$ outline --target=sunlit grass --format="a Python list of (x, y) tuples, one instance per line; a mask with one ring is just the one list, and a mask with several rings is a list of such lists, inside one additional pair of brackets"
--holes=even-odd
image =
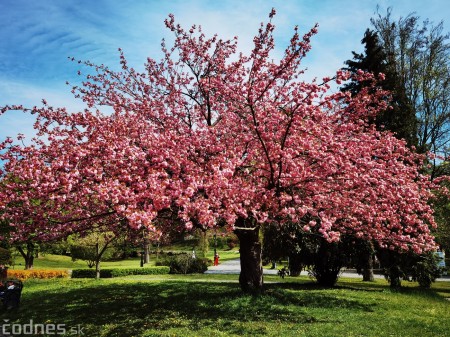
[[(66, 256), (50, 254), (40, 254), (39, 257), (34, 259), (34, 269), (66, 269), (87, 268), (87, 262), (80, 260), (72, 261), (71, 256)], [(140, 267), (140, 257), (128, 258), (123, 260), (111, 261), (101, 261), (101, 268), (136, 268)], [(239, 258), (239, 251), (235, 249), (231, 250), (218, 251), (220, 257), (220, 261), (222, 262)], [(20, 256), (16, 256), (14, 264), (11, 268), (14, 269), (24, 269), (24, 259)], [(157, 258), (155, 254), (151, 254), (149, 263), (144, 266), (154, 266)], [(210, 249), (206, 256), (206, 257), (212, 261), (214, 256), (214, 251)], [(181, 252), (192, 253), (192, 251), (183, 251)]]
[[(67, 256), (48, 254), (40, 254), (39, 257), (34, 259), (33, 268), (36, 269), (65, 269), (86, 268), (87, 266), (86, 262), (80, 260), (72, 261), (71, 257)], [(20, 256), (16, 256), (14, 263), (10, 268), (15, 269), (24, 269), (24, 259)]]
[(444, 298), (450, 296), (450, 282), (436, 282), (431, 290), (420, 290), (413, 284), (406, 283), (406, 287), (399, 291), (391, 291), (384, 280), (368, 283), (353, 279), (342, 279), (335, 288), (325, 289), (317, 286), (307, 277), (281, 279), (274, 276), (267, 276), (264, 295), (257, 297), (242, 294), (237, 283), (238, 275), (151, 275), (98, 280), (67, 279), (63, 280), (31, 280), (25, 282), (21, 308), (16, 312), (0, 313), (0, 319), (8, 319), (12, 322), (28, 323), (31, 318), (36, 323), (54, 322), (74, 326), (81, 325), (86, 336), (305, 336), (447, 336), (450, 329), (450, 302)]

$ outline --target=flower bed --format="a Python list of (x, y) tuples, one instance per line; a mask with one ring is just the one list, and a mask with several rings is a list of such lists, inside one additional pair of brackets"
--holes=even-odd
[(7, 273), (7, 278), (15, 278), (20, 280), (24, 280), (32, 278), (44, 279), (57, 278), (65, 278), (69, 276), (68, 270), (53, 270), (47, 269), (25, 270), (13, 270), (9, 269)]

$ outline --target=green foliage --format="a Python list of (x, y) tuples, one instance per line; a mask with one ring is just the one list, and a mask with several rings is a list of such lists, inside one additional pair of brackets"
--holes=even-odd
[(416, 254), (411, 252), (403, 253), (387, 250), (379, 250), (377, 255), (384, 270), (385, 276), (390, 283), (392, 288), (397, 288), (401, 286), (401, 280), (413, 281), (417, 281), (422, 288), (429, 288), (436, 279), (442, 275), (442, 269), (438, 266), (439, 258), (435, 253), (431, 252), (420, 254)]
[[(379, 83), (382, 88), (389, 91), (392, 95), (390, 103), (391, 108), (377, 115), (373, 121), (379, 130), (391, 130), (397, 138), (406, 140), (409, 146), (416, 146), (418, 141), (417, 138), (417, 120), (414, 110), (408, 100), (402, 79), (396, 71), (395, 66), (388, 58), (377, 33), (377, 32), (367, 29), (361, 42), (365, 45), (365, 54), (359, 54), (353, 52), (353, 60), (349, 60), (345, 62), (350, 72), (355, 73), (359, 70), (370, 72), (377, 74), (383, 73), (385, 76), (385, 80)], [(342, 90), (350, 91), (353, 95), (359, 92), (368, 84), (355, 81), (353, 81), (343, 87)]]
[(45, 254), (64, 255), (68, 255), (70, 252), (70, 247), (71, 243), (70, 240), (59, 240), (61, 241), (49, 242), (44, 242), (39, 244), (39, 252)]
[(1, 248), (0, 246), (0, 265), (11, 265), (12, 263), (12, 257), (11, 253), (9, 249)]
[(318, 235), (305, 234), (302, 229), (298, 224), (287, 224), (280, 226), (277, 224), (266, 225), (263, 231), (264, 235), (263, 247), (264, 261), (267, 264), (272, 261), (280, 261), (287, 257), (289, 258), (289, 275), (294, 276), (298, 276), (304, 267), (308, 269), (311, 276), (315, 278), (320, 285), (325, 286), (333, 286), (337, 281), (342, 267), (347, 267), (352, 264), (360, 269), (366, 264), (365, 257), (370, 256), (373, 252), (370, 244), (365, 241), (356, 239), (351, 236), (342, 236), (341, 241), (337, 243), (329, 243)]
[[(74, 278), (96, 278), (96, 270), (92, 269), (73, 269), (71, 277)], [(100, 270), (100, 278), (111, 278), (112, 276), (111, 269), (104, 269)]]
[(238, 246), (239, 245), (239, 241), (237, 237), (234, 233), (218, 233), (214, 239), (214, 235), (209, 236), (209, 246), (210, 248), (214, 248), (214, 247), (219, 250), (223, 250), (232, 249)]
[(109, 252), (108, 248), (117, 237), (113, 232), (103, 231), (96, 230), (91, 232), (87, 235), (83, 237), (74, 236), (75, 243), (71, 245), (71, 255), (73, 260), (80, 259), (85, 260), (90, 268), (95, 267), (98, 275), (99, 275), (100, 265), (101, 260), (107, 257)]
[[(72, 245), (70, 246), (70, 250), (71, 256), (73, 261), (80, 260), (85, 260), (89, 268), (91, 268), (95, 266), (95, 262), (100, 259), (99, 258), (98, 249), (94, 246), (89, 246), (79, 244), (81, 245)], [(101, 257), (102, 258), (107, 258), (108, 256), (108, 250), (105, 250), (105, 251)]]
[[(169, 268), (165, 266), (160, 266), (158, 267), (134, 268), (126, 268), (104, 269), (100, 270), (100, 278), (105, 278), (120, 277), (132, 275), (154, 275), (169, 274)], [(96, 278), (96, 271), (92, 269), (73, 269), (71, 278)]]
[(204, 273), (208, 268), (208, 259), (204, 258), (194, 258), (187, 254), (180, 254), (171, 257), (169, 262), (170, 272), (172, 274), (183, 274)]
[(280, 225), (276, 223), (272, 223), (263, 227), (263, 263), (267, 264), (273, 261), (279, 261), (287, 257), (292, 253), (299, 252), (302, 239), (302, 232), (297, 224), (288, 224)]
[(442, 275), (442, 268), (438, 267), (438, 264), (440, 259), (437, 255), (432, 252), (416, 256), (414, 263), (411, 268), (410, 272), (412, 281), (417, 281), (420, 287), (425, 288), (430, 288), (431, 284), (439, 277)]
[(403, 94), (417, 119), (417, 135), (418, 143), (417, 150), (424, 153), (430, 151), (436, 154), (442, 154), (448, 146), (448, 141), (450, 134), (450, 115), (447, 108), (450, 97), (450, 92), (448, 88), (448, 80), (450, 76), (450, 46), (449, 41), (450, 35), (444, 31), (443, 21), (436, 24), (429, 20), (420, 18), (416, 13), (410, 13), (395, 20), (393, 16), (393, 10), (390, 6), (384, 14), (379, 12), (371, 20), (372, 25), (377, 33), (386, 56), (391, 70), (397, 74), (396, 81), (402, 90)]
[(154, 267), (136, 268), (132, 269), (132, 268), (127, 269), (123, 268), (111, 269), (110, 268), (112, 277), (120, 277), (132, 275), (159, 275), (168, 274), (170, 270), (171, 269), (165, 266), (160, 266), (158, 267)]
[(309, 273), (316, 279), (318, 284), (322, 286), (331, 287), (335, 285), (338, 279), (341, 270), (348, 262), (348, 241), (344, 240), (343, 241), (330, 243), (322, 238), (315, 238), (310, 240), (310, 241), (305, 247), (308, 251), (307, 253), (303, 253), (305, 256), (304, 260), (305, 264), (310, 266)]

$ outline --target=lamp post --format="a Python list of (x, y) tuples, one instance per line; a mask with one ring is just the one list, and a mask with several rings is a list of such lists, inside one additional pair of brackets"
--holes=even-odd
[(142, 231), (142, 250), (140, 256), (141, 257), (140, 262), (140, 267), (144, 267), (145, 259), (144, 254), (145, 256), (145, 228), (143, 228)]

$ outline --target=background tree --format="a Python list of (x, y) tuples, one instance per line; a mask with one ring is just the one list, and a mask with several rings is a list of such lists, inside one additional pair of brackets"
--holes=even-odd
[(378, 17), (372, 18), (371, 22), (379, 38), (388, 62), (398, 76), (397, 82), (404, 89), (408, 103), (412, 108), (418, 119), (417, 135), (418, 139), (418, 150), (423, 152), (428, 151), (441, 155), (445, 153), (450, 140), (450, 90), (449, 86), (450, 72), (450, 45), (448, 41), (449, 35), (443, 32), (443, 21), (435, 25), (425, 19), (421, 24), (419, 16), (412, 13), (395, 21), (392, 17), (392, 8), (388, 8), (385, 14), (378, 13)]
[(113, 232), (103, 231), (96, 230), (86, 235), (76, 238), (72, 238), (73, 242), (70, 247), (71, 255), (73, 261), (80, 259), (86, 261), (89, 268), (95, 267), (96, 274), (96, 278), (99, 279), (100, 277), (100, 264), (106, 253), (108, 248), (109, 248), (116, 238), (116, 236)]
[(32, 269), (34, 264), (34, 260), (38, 251), (38, 244), (34, 241), (32, 239), (28, 239), (30, 240), (27, 240), (23, 243), (19, 243), (15, 245), (15, 247), (20, 254), (24, 260), (25, 265), (24, 268), (26, 270)]
[[(390, 63), (388, 59), (385, 51), (381, 43), (377, 32), (367, 29), (361, 42), (364, 44), (364, 54), (359, 54), (353, 51), (353, 59), (345, 62), (349, 71), (355, 74), (359, 71), (371, 72), (377, 75), (382, 73), (386, 77), (378, 83), (380, 86), (391, 94), (388, 99), (389, 103), (389, 108), (377, 114), (373, 120), (379, 130), (388, 130), (394, 133), (395, 137), (405, 140), (409, 146), (418, 146), (417, 131), (417, 122), (416, 112), (410, 104), (404, 87), (394, 64)], [(352, 81), (342, 87), (342, 90), (352, 92), (353, 95), (361, 91), (362, 87), (367, 86), (367, 83), (356, 81)]]
[(289, 276), (299, 276), (303, 268), (303, 262), (301, 257), (303, 245), (304, 233), (301, 227), (296, 224), (288, 224), (282, 225), (275, 223), (264, 226), (263, 233), (263, 258), (266, 263), (280, 261), (287, 258), (288, 262)]

